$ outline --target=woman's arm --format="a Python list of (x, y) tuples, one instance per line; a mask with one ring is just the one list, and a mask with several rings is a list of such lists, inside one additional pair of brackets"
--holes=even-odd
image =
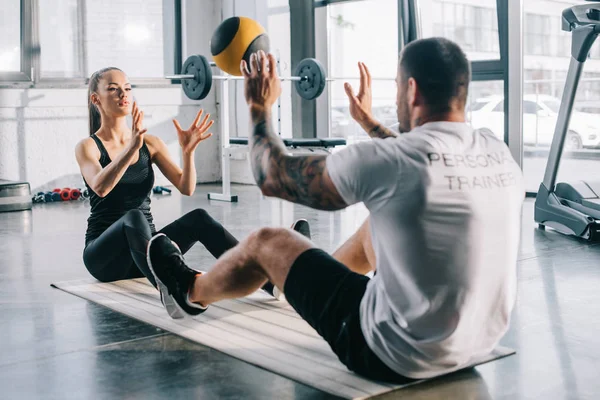
[(108, 165), (103, 169), (99, 162), (100, 155), (98, 149), (95, 145), (94, 141), (90, 138), (80, 141), (75, 148), (76, 158), (83, 176), (90, 187), (98, 196), (103, 197), (110, 193), (120, 180), (142, 146), (144, 142), (144, 136), (147, 130), (142, 128), (143, 112), (139, 111), (135, 102), (133, 108), (133, 135), (130, 144)]
[(153, 161), (166, 178), (184, 195), (190, 196), (194, 193), (196, 184), (196, 174), (194, 158), (194, 152), (182, 153), (183, 168), (176, 164), (170, 154), (167, 146), (162, 139), (157, 137), (148, 135), (146, 139), (151, 151)]
[(180, 146), (182, 150), (183, 168), (180, 168), (173, 160), (164, 141), (158, 137), (148, 136), (148, 143), (152, 148), (153, 160), (159, 169), (165, 176), (182, 194), (190, 196), (194, 193), (196, 185), (196, 171), (194, 159), (195, 149), (200, 142), (209, 138), (213, 133), (205, 134), (215, 121), (209, 120), (210, 115), (207, 113), (202, 121), (203, 110), (200, 110), (196, 118), (192, 124), (187, 130), (183, 130), (177, 121), (173, 120), (178, 136)]
[(138, 149), (130, 146), (124, 150), (108, 165), (103, 169), (99, 162), (99, 150), (95, 147), (92, 139), (86, 139), (77, 144), (75, 151), (80, 170), (85, 180), (93, 191), (100, 197), (104, 197), (116, 186), (135, 157)]

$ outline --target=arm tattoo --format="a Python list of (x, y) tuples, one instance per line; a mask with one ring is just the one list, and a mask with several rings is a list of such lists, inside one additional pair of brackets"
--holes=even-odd
[(379, 138), (383, 139), (391, 137), (397, 137), (398, 135), (389, 129), (379, 124), (377, 125), (376, 125), (374, 129), (369, 132), (369, 136), (373, 138)]
[(252, 111), (252, 119), (254, 128), (250, 144), (250, 157), (254, 178), (258, 185), (265, 194), (318, 209), (327, 210), (337, 210), (347, 206), (331, 182), (325, 179), (326, 167), (326, 156), (322, 155), (312, 156), (288, 156), (283, 142), (273, 130), (270, 115), (262, 110), (258, 112)]

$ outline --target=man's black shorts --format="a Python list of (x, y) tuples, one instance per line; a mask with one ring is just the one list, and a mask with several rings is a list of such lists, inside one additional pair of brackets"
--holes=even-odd
[(413, 381), (398, 374), (385, 365), (368, 347), (360, 326), (360, 305), (370, 279), (363, 275), (353, 272), (322, 250), (313, 248), (300, 255), (291, 268), (284, 286), (284, 293), (288, 302), (328, 343), (340, 360), (350, 370), (369, 379), (399, 383), (405, 383)]

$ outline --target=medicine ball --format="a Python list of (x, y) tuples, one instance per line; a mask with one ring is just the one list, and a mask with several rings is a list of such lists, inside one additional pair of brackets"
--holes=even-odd
[(210, 43), (211, 51), (214, 61), (219, 68), (230, 75), (241, 76), (240, 65), (242, 59), (249, 63), (250, 55), (261, 50), (268, 52), (270, 44), (268, 36), (265, 29), (256, 21), (247, 17), (232, 17), (223, 21), (214, 32)]

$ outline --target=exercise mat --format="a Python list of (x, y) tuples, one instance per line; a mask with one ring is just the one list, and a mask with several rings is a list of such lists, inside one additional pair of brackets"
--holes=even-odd
[[(404, 385), (396, 385), (368, 380), (351, 372), (339, 361), (326, 342), (285, 302), (278, 301), (259, 291), (245, 298), (218, 302), (210, 306), (207, 311), (197, 316), (174, 320), (169, 317), (160, 301), (159, 292), (144, 278), (102, 283), (92, 279), (54, 283), (52, 286), (165, 330), (249, 363), (334, 395), (351, 399), (363, 399), (427, 381), (421, 380)], [(514, 354), (514, 350), (499, 346), (488, 356), (473, 362), (468, 368)]]

